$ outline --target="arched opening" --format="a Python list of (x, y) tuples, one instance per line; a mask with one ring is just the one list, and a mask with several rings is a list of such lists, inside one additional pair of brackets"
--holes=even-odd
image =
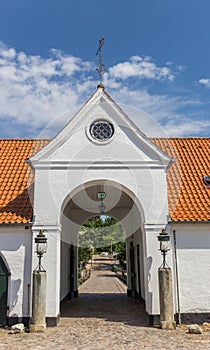
[(104, 259), (110, 263), (110, 267), (121, 280), (127, 285), (126, 248), (126, 233), (119, 221), (112, 217), (104, 215), (93, 217), (85, 222), (80, 229), (78, 237), (78, 283), (79, 287), (87, 278), (89, 278), (94, 264), (97, 260)]
[(3, 257), (0, 253), (0, 327), (2, 327), (6, 325), (7, 319), (7, 309), (8, 291), (8, 277), (10, 274)]
[[(62, 228), (61, 239), (61, 276), (60, 299), (62, 301), (78, 296), (78, 253), (81, 246), (81, 233), (85, 227), (83, 224), (97, 219), (104, 220), (108, 218), (114, 218), (116, 225), (115, 229), (121, 228), (121, 233), (125, 242), (126, 250), (126, 257), (127, 295), (144, 300), (145, 300), (145, 286), (144, 259), (145, 253), (143, 228), (144, 218), (143, 211), (140, 203), (131, 191), (118, 183), (105, 180), (96, 180), (84, 184), (72, 192), (64, 202), (61, 215), (61, 224)], [(119, 233), (110, 228), (101, 227), (95, 234), (95, 241), (93, 238), (93, 232), (86, 230), (85, 242), (84, 243), (90, 248), (96, 249), (97, 254), (103, 253), (113, 253), (113, 248), (116, 246), (113, 235)]]

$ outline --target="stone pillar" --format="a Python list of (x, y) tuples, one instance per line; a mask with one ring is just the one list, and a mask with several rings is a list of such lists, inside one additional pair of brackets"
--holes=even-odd
[(44, 271), (35, 271), (37, 270), (33, 271), (33, 284), (32, 305), (32, 319), (30, 327), (30, 331), (33, 332), (42, 332), (45, 330), (46, 326), (46, 272)]
[[(47, 244), (47, 253), (43, 255), (42, 264), (47, 273), (46, 290), (46, 322), (48, 327), (58, 325), (59, 321), (60, 313), (60, 253), (61, 249), (60, 245), (61, 235), (61, 225), (49, 225), (35, 223), (32, 228), (33, 232), (33, 245), (36, 236), (40, 229), (43, 229), (46, 234), (48, 239)], [(32, 269), (36, 271), (37, 262), (37, 258), (36, 254), (33, 254), (33, 262)], [(32, 251), (35, 251), (36, 249), (35, 245), (32, 247)]]
[(169, 268), (159, 268), (158, 270), (159, 286), (159, 290), (160, 312), (160, 327), (163, 329), (167, 329), (172, 330), (176, 328), (176, 323), (174, 320), (174, 312), (173, 301), (172, 280), (172, 276), (171, 269)]

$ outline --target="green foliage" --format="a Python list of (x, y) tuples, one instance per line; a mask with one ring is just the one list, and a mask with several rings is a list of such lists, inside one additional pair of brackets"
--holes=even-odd
[(90, 247), (91, 248), (85, 247), (78, 247), (78, 261), (79, 267), (83, 268), (87, 262), (91, 259), (94, 252), (94, 250)]
[(103, 225), (103, 221), (101, 217), (95, 217), (97, 218), (93, 218), (86, 221), (83, 225), (83, 227), (90, 228), (101, 228)]
[(125, 240), (125, 233), (122, 227), (119, 222), (115, 219), (111, 217), (105, 217), (103, 220), (100, 216), (87, 221), (81, 228), (79, 235), (79, 261), (80, 265), (91, 258), (91, 254), (97, 254), (103, 251), (121, 253), (125, 256), (126, 247)]
[(119, 268), (115, 265), (114, 264), (112, 268), (113, 272), (117, 273), (118, 269)]

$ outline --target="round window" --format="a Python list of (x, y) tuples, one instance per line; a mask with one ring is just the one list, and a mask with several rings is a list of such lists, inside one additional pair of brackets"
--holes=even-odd
[(96, 140), (101, 142), (109, 140), (113, 135), (114, 133), (114, 128), (112, 124), (104, 120), (99, 120), (95, 122), (90, 126), (90, 133), (92, 137)]

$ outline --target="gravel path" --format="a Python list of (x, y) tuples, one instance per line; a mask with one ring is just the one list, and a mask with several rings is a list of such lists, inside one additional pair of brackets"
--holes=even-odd
[(79, 350), (102, 350), (106, 349), (115, 350), (129, 350), (148, 349), (155, 350), (159, 349), (164, 350), (168, 349), (172, 350), (176, 349), (191, 350), (203, 350), (210, 349), (210, 328), (200, 335), (192, 334), (188, 334), (185, 327), (178, 327), (176, 331), (163, 331), (157, 328), (147, 326), (147, 317), (140, 302), (132, 298), (126, 297), (126, 288), (123, 283), (119, 280), (111, 270), (110, 260), (95, 259), (91, 278), (80, 287), (79, 294), (79, 298), (67, 302), (61, 310), (62, 314), (61, 321), (58, 327), (48, 328), (44, 333), (34, 334), (30, 333), (11, 335), (4, 331), (0, 332), (0, 350), (14, 350), (31, 349), (35, 350), (50, 349), (66, 350), (70, 349)]

